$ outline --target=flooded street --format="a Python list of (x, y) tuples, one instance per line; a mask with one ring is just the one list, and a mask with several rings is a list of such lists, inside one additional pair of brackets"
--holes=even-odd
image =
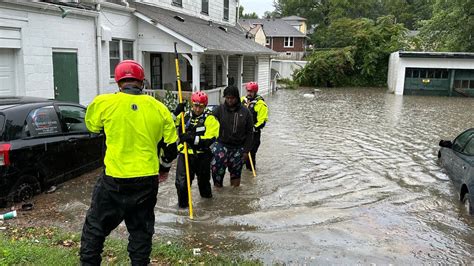
[[(160, 187), (156, 212), (156, 234), (158, 238), (188, 240), (197, 247), (206, 247), (221, 253), (241, 254), (248, 258), (257, 258), (266, 263), (351, 264), (361, 263), (434, 264), (472, 264), (474, 260), (474, 217), (469, 217), (458, 201), (458, 196), (449, 178), (436, 162), (439, 139), (452, 139), (463, 130), (474, 126), (474, 98), (398, 96), (374, 89), (331, 89), (318, 91), (313, 98), (303, 96), (304, 93), (311, 93), (312, 89), (302, 90), (280, 90), (272, 96), (266, 97), (270, 112), (269, 122), (263, 132), (261, 146), (257, 156), (257, 177), (253, 177), (250, 171), (244, 170), (241, 188), (231, 189), (227, 174), (222, 191), (213, 191), (214, 199), (200, 199), (196, 182), (193, 186), (194, 221), (188, 220), (187, 211), (178, 211), (173, 170), (169, 179)], [(40, 195), (37, 200), (57, 204), (58, 219), (41, 218), (43, 222), (59, 225), (67, 223), (73, 231), (81, 228), (85, 212), (89, 204), (93, 178), (88, 176), (87, 181), (75, 179), (59, 188), (55, 193)], [(24, 221), (33, 221), (38, 208), (22, 217)], [(115, 234), (126, 235), (122, 225)]]

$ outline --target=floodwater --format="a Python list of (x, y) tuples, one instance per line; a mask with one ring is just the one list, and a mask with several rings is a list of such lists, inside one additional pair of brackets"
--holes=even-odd
[[(226, 176), (223, 190), (213, 192), (215, 198), (208, 200), (199, 198), (197, 183), (193, 184), (194, 220), (189, 220), (187, 211), (177, 210), (177, 199), (172, 172), (169, 180), (160, 186), (156, 214), (156, 234), (158, 238), (184, 240), (195, 246), (219, 253), (238, 254), (250, 258), (257, 258), (267, 264), (390, 264), (474, 264), (474, 217), (469, 217), (458, 201), (458, 195), (445, 171), (436, 163), (439, 139), (452, 139), (463, 130), (474, 126), (474, 99), (439, 97), (397, 96), (380, 89), (324, 89), (316, 92), (312, 98), (303, 96), (314, 89), (298, 90), (280, 90), (266, 99), (270, 110), (269, 122), (263, 132), (261, 146), (257, 156), (257, 176), (253, 177), (250, 171), (244, 170), (241, 187), (232, 189)], [(80, 230), (89, 201), (93, 182), (80, 182), (76, 179), (50, 194), (41, 197), (56, 195), (61, 223), (70, 223), (75, 230)], [(127, 235), (122, 225), (118, 230), (118, 235)]]

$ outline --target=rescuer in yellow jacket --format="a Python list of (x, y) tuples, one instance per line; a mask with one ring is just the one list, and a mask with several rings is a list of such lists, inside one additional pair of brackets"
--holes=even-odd
[[(250, 110), (253, 118), (254, 123), (254, 127), (253, 140), (252, 147), (250, 151), (254, 166), (256, 168), (256, 154), (261, 143), (260, 139), (261, 137), (261, 131), (266, 124), (268, 120), (268, 108), (262, 96), (258, 95), (258, 84), (255, 82), (247, 82), (246, 85), (247, 95), (241, 98), (242, 103)], [(250, 160), (246, 160), (246, 169), (251, 170)]]
[(87, 108), (85, 120), (87, 128), (92, 132), (98, 133), (103, 131), (106, 138), (105, 169), (103, 174), (98, 180), (93, 193), (91, 202), (82, 231), (80, 254), (81, 265), (100, 265), (104, 241), (111, 231), (124, 221), (130, 235), (128, 247), (129, 254), (132, 265), (147, 265), (150, 261), (149, 257), (152, 247), (152, 239), (155, 221), (154, 210), (157, 199), (159, 161), (157, 147), (160, 140), (164, 141), (164, 153), (160, 159), (164, 162), (169, 163), (177, 157), (177, 136), (173, 118), (167, 107), (154, 98), (142, 93), (144, 74), (143, 66), (132, 60), (126, 60), (119, 63), (115, 69), (115, 78), (120, 91), (114, 94), (105, 94), (97, 96)]
[[(195, 174), (197, 176), (199, 191), (202, 198), (212, 198), (212, 194), (210, 180), (210, 164), (212, 157), (210, 147), (215, 141), (219, 133), (219, 123), (213, 115), (210, 110), (206, 108), (208, 101), (208, 96), (203, 91), (198, 91), (193, 93), (191, 98), (192, 108), (191, 112), (183, 113), (184, 105), (178, 105), (177, 109), (174, 113), (177, 117), (175, 122), (179, 133), (179, 144), (178, 149), (180, 152), (177, 164), (175, 185), (177, 190), (178, 200), (178, 206), (181, 208), (188, 208), (188, 199), (185, 164), (184, 153), (184, 142), (188, 143), (188, 157), (190, 180), (192, 182)], [(184, 117), (186, 133), (182, 134), (181, 123), (181, 117), (184, 113)]]

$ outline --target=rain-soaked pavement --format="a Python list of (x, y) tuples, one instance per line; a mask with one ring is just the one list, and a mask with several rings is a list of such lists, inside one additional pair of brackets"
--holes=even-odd
[[(227, 175), (223, 190), (215, 191), (213, 200), (200, 199), (196, 184), (193, 185), (194, 221), (187, 219), (187, 211), (177, 211), (177, 199), (172, 175), (160, 188), (156, 210), (156, 237), (166, 239), (177, 239), (189, 241), (191, 246), (202, 247), (224, 253), (239, 254), (249, 258), (260, 258), (264, 263), (351, 264), (387, 263), (408, 264), (474, 264), (474, 217), (469, 217), (459, 203), (457, 194), (449, 178), (436, 162), (439, 139), (451, 139), (463, 130), (474, 126), (474, 99), (438, 97), (396, 96), (377, 89), (329, 89), (316, 92), (314, 97), (304, 97), (303, 93), (311, 93), (312, 89), (296, 91), (282, 90), (267, 98), (270, 111), (270, 121), (264, 131), (262, 144), (257, 159), (257, 177), (252, 177), (251, 172), (244, 170), (242, 186), (236, 189), (229, 188)], [(54, 225), (79, 232), (88, 206), (95, 178), (99, 170), (61, 185), (55, 193), (36, 196), (34, 210), (22, 213), (11, 222), (26, 225)], [(122, 225), (113, 235), (126, 238), (126, 229)]]

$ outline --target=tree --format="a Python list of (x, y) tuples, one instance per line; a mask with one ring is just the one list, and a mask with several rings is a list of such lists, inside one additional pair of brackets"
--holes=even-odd
[[(307, 66), (309, 68), (313, 67), (311, 71), (304, 70), (300, 75), (304, 76), (299, 80), (306, 81), (311, 80), (318, 86), (323, 79), (322, 76), (329, 75), (319, 67), (325, 65), (329, 67), (328, 71), (340, 71), (331, 76), (330, 84), (337, 85), (350, 85), (379, 86), (385, 84), (387, 75), (388, 61), (390, 53), (405, 48), (404, 38), (407, 30), (402, 24), (396, 23), (394, 16), (384, 16), (374, 20), (363, 18), (353, 19), (345, 18), (335, 19), (330, 25), (319, 30), (317, 35), (313, 35), (313, 41), (317, 47), (325, 49), (330, 49), (337, 52), (330, 54), (317, 52), (310, 57), (310, 62)], [(341, 60), (334, 61), (330, 56), (335, 56)], [(316, 73), (308, 74), (312, 71)], [(313, 61), (318, 63), (312, 64)], [(354, 71), (347, 71), (351, 69)]]
[(432, 18), (421, 22), (421, 29), (420, 36), (425, 50), (469, 52), (474, 52), (474, 1), (470, 0), (453, 0), (449, 1), (441, 0), (437, 0), (433, 8), (433, 14)]
[(282, 17), (294, 15), (306, 18), (309, 26), (326, 23), (325, 19), (327, 16), (327, 10), (330, 0), (274, 0), (275, 14)]
[(239, 18), (244, 19), (258, 19), (258, 15), (254, 12), (250, 13), (243, 13), (244, 9), (243, 5), (239, 6)]

